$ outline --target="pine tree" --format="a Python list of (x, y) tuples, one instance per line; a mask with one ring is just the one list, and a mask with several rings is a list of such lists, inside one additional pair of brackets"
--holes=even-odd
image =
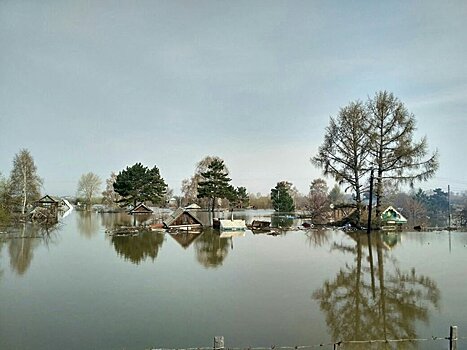
[(271, 198), (274, 210), (278, 212), (293, 212), (295, 209), (293, 199), (289, 192), (291, 188), (291, 183), (284, 181), (280, 181), (282, 182), (278, 182), (275, 188), (271, 190)]
[(229, 184), (231, 180), (228, 176), (228, 174), (223, 160), (218, 159), (214, 159), (209, 165), (207, 171), (202, 173), (202, 180), (198, 184), (198, 198), (209, 198), (211, 201), (211, 210), (214, 211), (215, 205), (216, 200), (220, 198), (229, 198), (232, 193), (232, 186)]
[(166, 192), (167, 186), (160, 174), (159, 170), (156, 165), (151, 169), (142, 165), (141, 163), (137, 163), (129, 168), (128, 166), (125, 170), (120, 171), (113, 186), (114, 189), (122, 198), (118, 201), (124, 205), (128, 205), (133, 204), (134, 208), (138, 202), (150, 201), (155, 204), (160, 203)]

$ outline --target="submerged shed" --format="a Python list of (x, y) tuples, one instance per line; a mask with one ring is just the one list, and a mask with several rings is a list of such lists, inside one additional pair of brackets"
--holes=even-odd
[(200, 220), (183, 208), (179, 208), (170, 215), (168, 219), (164, 221), (164, 226), (169, 229), (173, 228), (180, 229), (189, 229), (197, 227), (201, 227), (203, 226)]
[(148, 207), (143, 203), (140, 203), (134, 208), (130, 211), (130, 214), (149, 214), (153, 213), (153, 210)]

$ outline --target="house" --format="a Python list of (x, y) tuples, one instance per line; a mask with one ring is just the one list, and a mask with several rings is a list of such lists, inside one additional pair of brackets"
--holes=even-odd
[(153, 212), (153, 210), (148, 207), (143, 203), (140, 203), (134, 208), (130, 211), (130, 214), (152, 214)]
[(73, 208), (72, 207), (72, 206), (68, 200), (53, 196), (47, 195), (46, 195), (41, 198), (35, 202), (35, 207), (39, 207), (47, 209), (52, 212), (54, 213), (58, 213), (60, 211), (66, 211)]
[(195, 228), (200, 228), (203, 226), (200, 220), (192, 214), (183, 208), (179, 208), (173, 212), (168, 218), (168, 219), (164, 221), (164, 226), (168, 229), (176, 229), (189, 230)]
[(407, 223), (407, 219), (398, 211), (394, 208), (394, 207), (390, 206), (384, 210), (381, 215), (381, 219), (382, 227), (383, 230), (388, 230), (395, 229), (396, 227), (400, 228), (402, 225)]

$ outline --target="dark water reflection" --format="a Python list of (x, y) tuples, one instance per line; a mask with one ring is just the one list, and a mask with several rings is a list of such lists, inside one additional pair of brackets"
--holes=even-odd
[[(467, 281), (459, 276), (459, 270), (448, 271), (447, 266), (465, 266), (467, 262), (467, 233), (430, 233), (350, 234), (337, 230), (296, 230), (301, 222), (289, 217), (273, 218), (268, 213), (251, 211), (238, 214), (250, 223), (255, 218), (274, 221), (274, 225), (286, 228), (279, 236), (251, 233), (223, 235), (212, 229), (180, 233), (142, 232), (133, 236), (109, 236), (105, 230), (160, 221), (161, 217), (155, 215), (134, 217), (124, 214), (73, 213), (60, 225), (46, 229), (32, 225), (19, 225), (0, 237), (0, 348), (76, 349), (87, 348), (112, 349), (118, 348), (137, 349), (155, 347), (193, 347), (210, 345), (213, 335), (224, 334), (229, 346), (249, 346), (314, 344), (345, 340), (390, 339), (447, 336), (449, 325), (456, 324), (463, 333), (467, 329), (466, 312)], [(447, 343), (397, 343), (399, 344), (341, 345), (341, 349), (428, 349), (447, 348)]]
[(194, 248), (196, 252), (196, 257), (198, 262), (203, 266), (207, 268), (216, 268), (222, 265), (227, 256), (230, 249), (233, 249), (233, 237), (225, 238), (221, 238), (219, 233), (211, 229), (206, 229), (194, 243)]
[(133, 236), (112, 236), (111, 241), (118, 255), (124, 259), (136, 264), (138, 264), (145, 260), (150, 259), (154, 262), (157, 257), (159, 251), (163, 244), (165, 239), (165, 235), (161, 233), (151, 232), (143, 232)]

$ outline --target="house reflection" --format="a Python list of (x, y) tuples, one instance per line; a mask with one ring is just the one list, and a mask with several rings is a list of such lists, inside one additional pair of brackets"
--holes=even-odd
[[(424, 275), (418, 275), (414, 269), (407, 271), (400, 270), (396, 261), (387, 254), (391, 247), (385, 234), (372, 233), (371, 236), (364, 234), (352, 234), (356, 245), (334, 244), (333, 249), (349, 254), (355, 255), (355, 261), (353, 265), (347, 265), (338, 272), (333, 280), (327, 280), (322, 287), (313, 293), (313, 299), (317, 300), (323, 313), (333, 341), (417, 338), (416, 323), (429, 321), (430, 310), (439, 308), (440, 292), (435, 281)], [(350, 345), (346, 344), (344, 348), (355, 349), (367, 349), (370, 344)], [(396, 349), (404, 349), (414, 345), (406, 342), (402, 342), (397, 345)], [(394, 243), (394, 237), (390, 237), (390, 243)]]

